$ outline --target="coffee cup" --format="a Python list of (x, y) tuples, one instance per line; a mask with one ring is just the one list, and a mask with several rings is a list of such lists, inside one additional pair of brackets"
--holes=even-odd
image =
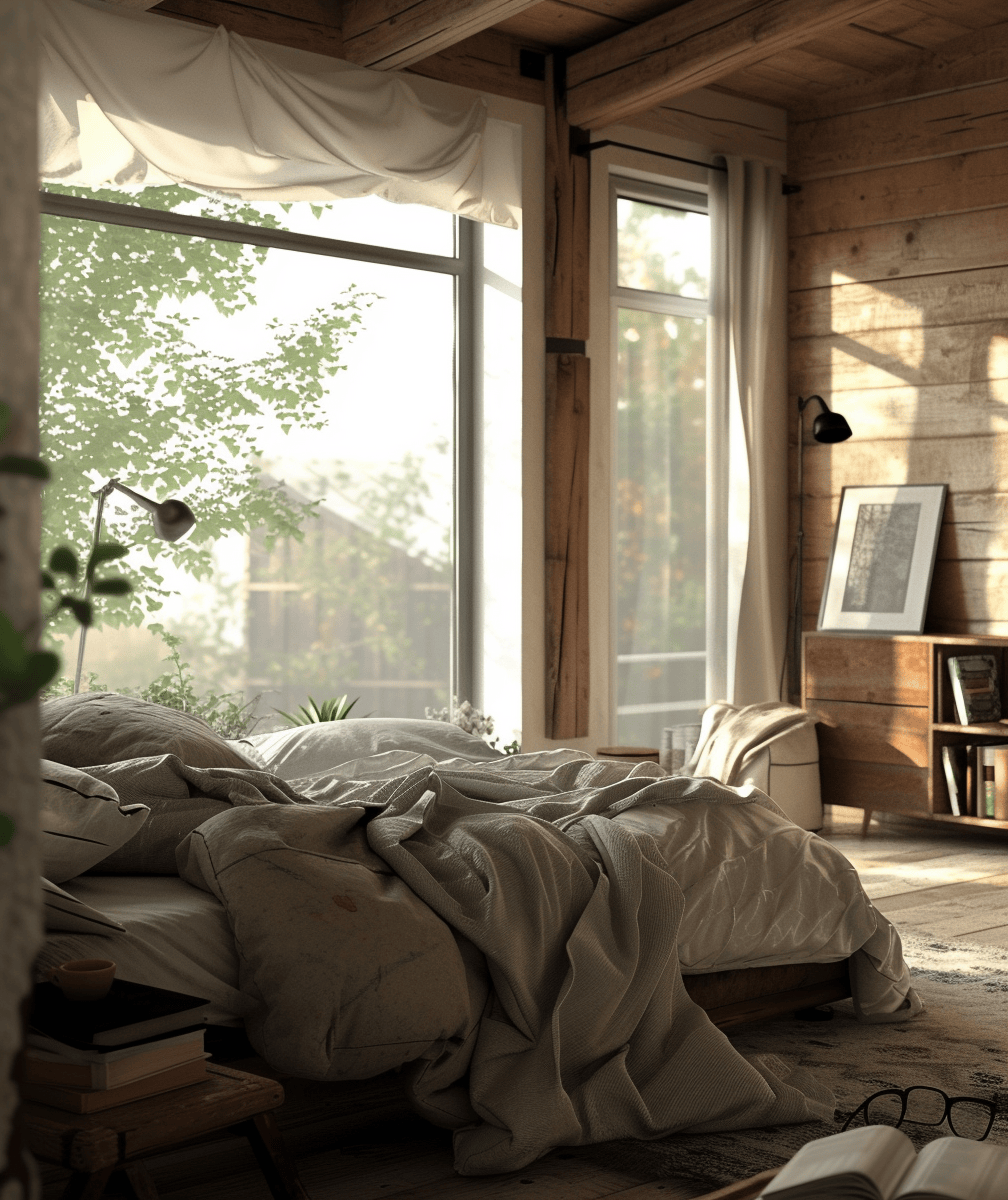
[(94, 1001), (102, 999), (110, 990), (116, 971), (116, 965), (112, 960), (92, 959), (69, 961), (51, 969), (48, 973), (49, 981), (59, 987), (67, 999), (73, 1001)]

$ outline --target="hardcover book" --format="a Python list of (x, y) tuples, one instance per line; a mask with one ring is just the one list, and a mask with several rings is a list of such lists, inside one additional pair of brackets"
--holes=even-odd
[(1001, 717), (1001, 708), (996, 660), (992, 654), (953, 656), (948, 659), (948, 666), (958, 719), (964, 725), (998, 721)]
[(762, 1193), (760, 1200), (856, 1200), (1003, 1200), (1008, 1194), (1008, 1148), (957, 1137), (940, 1137), (916, 1153), (910, 1139), (896, 1127), (871, 1125), (815, 1140), (801, 1148)]
[(203, 1081), (207, 1075), (205, 1057), (197, 1059), (115, 1087), (104, 1089), (90, 1089), (51, 1084), (36, 1083), (26, 1080), (20, 1085), (24, 1099), (75, 1113), (92, 1113)]
[(82, 1050), (29, 1031), (25, 1041), (25, 1079), (32, 1083), (95, 1089), (114, 1088), (185, 1063), (204, 1058), (204, 1030), (198, 1029), (113, 1050)]
[(69, 1001), (57, 986), (50, 983), (35, 984), (29, 1025), (31, 1029), (72, 1047), (84, 1048), (119, 1047), (163, 1034), (203, 1025), (209, 1000), (146, 985), (115, 979), (108, 994), (99, 1001)]
[(942, 760), (950, 802), (952, 815), (966, 815), (968, 808), (968, 802), (965, 792), (965, 764), (962, 746), (942, 745)]

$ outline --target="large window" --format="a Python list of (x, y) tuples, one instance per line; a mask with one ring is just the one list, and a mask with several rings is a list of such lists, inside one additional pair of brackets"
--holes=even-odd
[(662, 727), (694, 723), (705, 702), (705, 643), (707, 334), (710, 261), (710, 225), (704, 193), (657, 188), (627, 180), (615, 180), (611, 188), (612, 307), (616, 352), (615, 633), (617, 735), (619, 743), (659, 746)]
[[(190, 541), (170, 547), (156, 539), (147, 517), (117, 492), (106, 503), (104, 536), (132, 546), (124, 566), (135, 587), (130, 598), (101, 597), (84, 664), (84, 685), (143, 691), (164, 671), (198, 695), (233, 693), (255, 704), (262, 732), (277, 722), (275, 712), (346, 693), (359, 698), (356, 714), (417, 716), (472, 693), (474, 534), (465, 521), (473, 509), (473, 437), (473, 229), (449, 214), (367, 198), (328, 205), (229, 204), (179, 189), (148, 189), (136, 194), (47, 194), (43, 196), (41, 417), (44, 454), (55, 470), (44, 494), (44, 553), (64, 542), (86, 551), (96, 508), (92, 490), (112, 476), (157, 500), (176, 495), (191, 505), (199, 522)], [(70, 674), (77, 643), (69, 625), (55, 626)]]

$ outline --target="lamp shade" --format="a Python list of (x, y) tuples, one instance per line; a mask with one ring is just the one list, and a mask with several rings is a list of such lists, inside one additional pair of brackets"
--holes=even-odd
[(813, 438), (820, 443), (836, 443), (844, 441), (852, 436), (852, 431), (847, 421), (841, 414), (827, 410), (817, 415), (813, 421)]
[(183, 502), (177, 499), (169, 499), (156, 506), (152, 513), (152, 519), (155, 531), (159, 538), (169, 542), (178, 541), (192, 530), (196, 522), (192, 510)]

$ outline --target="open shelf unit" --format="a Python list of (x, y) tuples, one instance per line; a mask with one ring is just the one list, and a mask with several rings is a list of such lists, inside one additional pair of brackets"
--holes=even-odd
[(803, 635), (802, 704), (817, 720), (823, 802), (861, 808), (867, 812), (886, 811), (957, 824), (1008, 831), (1008, 820), (952, 814), (941, 756), (942, 745), (1008, 742), (1008, 720), (969, 726), (958, 723), (946, 660), (951, 656), (972, 653), (993, 653), (997, 662), (999, 682), (1005, 704), (1008, 638), (954, 634), (882, 635), (808, 631)]

